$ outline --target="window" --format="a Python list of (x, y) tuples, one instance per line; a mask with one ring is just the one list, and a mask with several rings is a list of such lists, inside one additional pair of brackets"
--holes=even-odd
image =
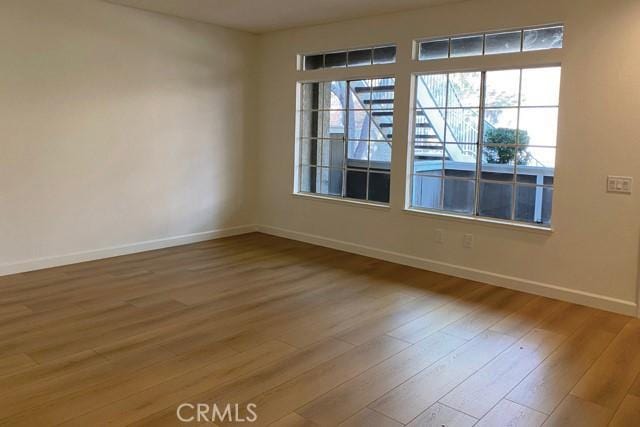
[(360, 80), (302, 83), (299, 104), (300, 123), (298, 138), (298, 192), (383, 203), (389, 203), (391, 160), (391, 146), (393, 135), (393, 126), (395, 78), (376, 78)]
[(474, 35), (443, 37), (418, 42), (418, 60), (422, 61), (429, 60), (474, 56), (490, 55), (560, 48), (563, 46), (564, 26), (558, 25), (538, 28), (522, 29)]
[(459, 214), (538, 224), (547, 226), (551, 224), (552, 197), (553, 193), (560, 78), (560, 66), (551, 67), (418, 75), (415, 82), (414, 128), (412, 146), (412, 173), (411, 206), (415, 208), (449, 212)]
[(326, 68), (344, 68), (373, 65), (396, 63), (396, 45), (385, 45), (366, 48), (314, 54), (301, 55), (301, 70), (314, 70)]

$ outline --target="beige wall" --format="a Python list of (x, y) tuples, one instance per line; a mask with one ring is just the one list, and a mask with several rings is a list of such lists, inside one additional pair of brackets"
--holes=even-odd
[[(640, 3), (636, 0), (479, 0), (387, 16), (279, 32), (260, 38), (260, 174), (259, 222), (275, 233), (346, 247), (389, 251), (408, 256), (420, 266), (419, 258), (428, 260), (424, 265), (546, 294), (631, 313), (635, 310), (640, 219), (640, 181), (632, 196), (605, 193), (605, 175), (634, 175), (640, 180), (640, 53)], [(566, 23), (566, 45), (561, 53), (530, 54), (525, 61), (537, 63), (560, 60), (563, 65), (553, 234), (538, 233), (505, 227), (404, 212), (410, 82), (410, 72), (433, 69), (439, 65), (411, 62), (411, 43), (414, 38), (543, 24), (557, 22)], [(391, 209), (372, 209), (345, 203), (320, 201), (293, 195), (295, 86), (297, 80), (339, 78), (375, 73), (395, 74), (397, 81), (395, 138), (393, 150), (392, 200)], [(349, 71), (296, 72), (295, 55), (299, 53), (370, 45), (380, 42), (397, 42), (399, 59), (396, 65)], [(452, 61), (450, 66), (461, 69), (488, 66), (520, 65), (521, 55)], [(473, 249), (462, 248), (462, 236), (473, 232), (476, 241)], [(445, 229), (445, 244), (434, 244), (435, 228)]]
[(0, 191), (0, 272), (47, 265), (36, 261), (53, 256), (51, 263), (73, 261), (78, 257), (64, 258), (68, 254), (222, 229), (253, 223), (249, 177), (253, 168), (250, 131), (247, 121), (252, 112), (251, 55), (256, 36), (133, 9), (94, 0), (4, 0), (0, 1)]

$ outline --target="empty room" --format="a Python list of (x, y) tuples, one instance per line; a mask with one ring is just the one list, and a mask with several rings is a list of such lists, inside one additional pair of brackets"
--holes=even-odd
[(640, 426), (640, 187), (640, 85), (640, 0), (0, 0), (0, 426), (120, 426), (433, 427)]

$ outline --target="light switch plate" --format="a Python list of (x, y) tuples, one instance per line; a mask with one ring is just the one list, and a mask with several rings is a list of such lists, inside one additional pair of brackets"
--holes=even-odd
[(616, 193), (631, 194), (632, 191), (633, 179), (632, 177), (618, 176), (607, 176), (607, 192)]

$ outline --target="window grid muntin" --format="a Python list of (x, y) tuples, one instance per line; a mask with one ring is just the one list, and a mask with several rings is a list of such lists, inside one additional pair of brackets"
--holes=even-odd
[[(480, 70), (475, 72), (481, 72), (481, 95), (478, 119), (478, 143), (468, 145), (477, 145), (476, 166), (476, 178), (450, 176), (446, 175), (443, 156), (441, 174), (416, 173), (415, 169), (415, 158), (417, 114), (419, 110), (444, 110), (446, 116), (448, 108), (423, 108), (417, 106), (418, 79), (423, 76), (430, 75), (447, 75), (446, 105), (448, 105), (450, 75), (458, 73), (457, 71), (443, 72), (417, 73), (413, 75), (414, 83), (414, 101), (412, 107), (412, 120), (410, 180), (409, 206), (414, 209), (429, 211), (436, 211), (480, 218), (487, 218), (503, 222), (512, 222), (539, 225), (545, 227), (551, 227), (551, 216), (548, 223), (544, 223), (544, 219), (541, 215), (541, 222), (529, 221), (515, 219), (518, 199), (518, 191), (521, 186), (543, 190), (547, 189), (551, 190), (551, 201), (555, 188), (555, 161), (557, 146), (557, 141), (552, 145), (520, 144), (520, 113), (522, 109), (549, 108), (556, 109), (556, 117), (559, 110), (559, 103), (554, 105), (540, 105), (522, 106), (522, 79), (525, 70), (556, 68), (561, 72), (561, 66), (557, 64), (527, 67)], [(523, 147), (548, 149), (554, 151), (554, 167), (540, 166), (539, 167), (553, 169), (552, 180), (552, 184), (546, 184), (547, 176), (543, 175), (542, 183), (531, 183), (518, 180), (518, 149)], [(517, 106), (503, 107), (485, 107), (486, 89), (486, 76), (488, 72), (514, 70), (519, 70)], [(484, 144), (484, 111), (488, 109), (517, 109), (517, 114), (515, 132), (516, 144)], [(511, 185), (511, 215), (509, 219), (480, 215), (480, 187), (483, 182), (491, 184)], [(515, 153), (512, 178), (508, 181), (482, 178), (482, 171), (484, 147), (514, 148)], [(470, 181), (474, 179), (476, 183), (474, 204), (471, 214), (467, 214), (448, 210), (444, 208), (445, 180)], [(414, 202), (415, 177), (422, 177), (440, 180), (440, 207), (436, 208), (417, 206)], [(447, 121), (445, 117), (444, 127), (448, 133)], [(446, 142), (442, 142), (443, 148), (446, 154)], [(543, 194), (540, 204), (544, 204), (545, 200)], [(450, 109), (466, 109), (463, 107), (454, 107)], [(557, 126), (554, 133), (557, 137)], [(471, 73), (475, 71), (465, 71)]]
[[(501, 30), (478, 33), (442, 36), (419, 39), (415, 41), (417, 48), (414, 50), (415, 60), (420, 61), (446, 60), (470, 57), (489, 56), (508, 54), (532, 52), (543, 50), (563, 49), (564, 45), (564, 34), (565, 28), (564, 24), (549, 24), (549, 25)], [(538, 30), (553, 29), (562, 28), (562, 40), (560, 46), (556, 47), (548, 47), (533, 49), (529, 49), (525, 50), (525, 33)], [(492, 53), (486, 54), (486, 40), (487, 36), (491, 36), (509, 33), (516, 33), (520, 33), (520, 43), (519, 50), (506, 52)], [(482, 52), (474, 55), (452, 56), (452, 40), (476, 37), (482, 36)], [(446, 57), (426, 58), (421, 56), (423, 43), (441, 42), (448, 41), (448, 53)]]
[[(392, 128), (395, 127), (395, 76), (384, 76), (359, 79), (301, 82), (300, 97), (298, 103), (299, 107), (298, 111), (301, 125), (297, 137), (297, 141), (299, 153), (296, 160), (297, 164), (298, 183), (296, 191), (303, 194), (309, 194), (368, 203), (389, 205), (390, 201), (390, 187), (387, 202), (382, 202), (370, 199), (370, 174), (376, 174), (385, 175), (391, 178), (391, 159), (389, 163), (389, 169), (383, 169), (372, 166), (371, 151), (371, 145), (385, 143), (392, 144), (392, 139), (387, 138), (387, 132), (380, 128), (382, 139), (374, 139), (371, 130), (374, 126), (372, 115), (369, 119), (369, 130), (367, 134), (367, 139), (349, 137), (349, 112), (365, 111), (371, 114), (374, 111), (390, 113)], [(342, 139), (343, 147), (342, 168), (332, 168), (321, 164), (320, 159), (316, 159), (316, 164), (304, 164), (302, 145), (303, 141), (315, 140), (322, 144), (338, 140), (330, 136), (304, 136), (303, 121), (304, 113), (318, 113), (318, 121), (324, 121), (323, 117), (327, 117), (332, 112), (344, 112), (344, 123), (342, 127), (344, 131)], [(363, 108), (352, 108), (351, 82), (364, 81), (369, 82), (369, 95), (374, 93), (373, 87), (376, 81), (393, 79), (393, 89), (386, 91), (392, 94), (394, 101), (381, 109), (374, 110), (371, 103)], [(317, 109), (312, 108), (305, 109), (305, 85), (317, 84), (322, 96), (326, 95), (325, 85), (334, 82), (345, 83), (345, 94), (346, 108), (332, 109), (330, 102), (323, 102), (319, 96)], [(303, 172), (305, 168), (316, 170), (316, 175), (320, 169), (337, 170), (342, 170), (342, 183), (340, 196), (322, 192), (318, 188), (322, 183), (316, 179), (315, 186), (315, 191), (303, 191)], [(365, 192), (365, 199), (347, 197), (347, 172), (366, 173)], [(351, 160), (365, 162), (366, 166), (360, 167), (349, 165), (348, 149), (350, 141), (367, 142), (367, 160)]]

